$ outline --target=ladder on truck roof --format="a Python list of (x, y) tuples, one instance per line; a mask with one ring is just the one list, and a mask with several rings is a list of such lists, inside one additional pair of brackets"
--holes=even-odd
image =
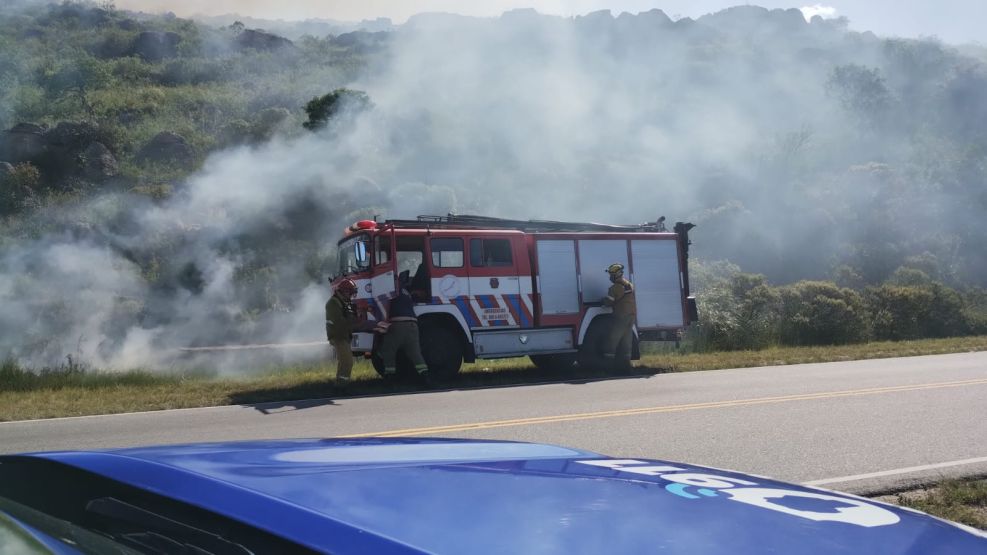
[(387, 220), (383, 223), (398, 227), (413, 228), (489, 228), (512, 229), (528, 232), (581, 232), (590, 231), (613, 232), (666, 232), (665, 217), (660, 217), (657, 221), (628, 225), (616, 225), (593, 223), (567, 222), (543, 220), (516, 220), (474, 215), (463, 215), (449, 214), (445, 216), (420, 215), (416, 220)]

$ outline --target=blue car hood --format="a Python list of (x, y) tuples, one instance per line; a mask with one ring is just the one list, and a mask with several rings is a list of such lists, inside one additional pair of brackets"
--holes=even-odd
[(613, 459), (595, 453), (547, 445), (506, 442), (417, 438), (413, 439), (295, 440), (184, 445), (95, 452), (62, 452), (36, 455), (71, 465), (230, 516), (312, 548), (332, 553), (433, 553), (468, 554), (679, 553), (698, 554), (799, 553), (936, 554), (987, 553), (987, 536), (913, 511), (850, 496), (733, 472), (664, 461)]

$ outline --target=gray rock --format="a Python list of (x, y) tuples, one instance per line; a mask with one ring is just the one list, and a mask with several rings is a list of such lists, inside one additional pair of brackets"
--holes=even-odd
[(8, 162), (0, 161), (0, 179), (2, 179), (14, 172), (14, 166)]
[(94, 124), (86, 122), (59, 122), (55, 127), (47, 131), (44, 136), (48, 149), (57, 156), (63, 156), (71, 152), (84, 150), (97, 139), (98, 129)]
[(180, 34), (170, 32), (146, 31), (140, 33), (135, 39), (131, 49), (131, 53), (149, 62), (157, 62), (165, 59), (177, 57), (177, 47), (181, 40)]
[(119, 170), (118, 163), (113, 155), (106, 146), (98, 142), (94, 142), (87, 147), (84, 151), (77, 156), (77, 163), (81, 170), (82, 176), (89, 180), (100, 182), (117, 175)]
[(47, 150), (45, 135), (47, 128), (43, 126), (31, 123), (20, 123), (0, 135), (0, 158), (15, 163), (36, 160), (44, 156)]
[(270, 51), (295, 48), (294, 44), (286, 38), (259, 30), (245, 29), (236, 36), (235, 42), (238, 47), (242, 49), (247, 48)]
[(129, 31), (137, 31), (140, 27), (140, 23), (133, 19), (127, 19), (119, 20), (116, 24), (118, 28)]
[(151, 139), (137, 154), (135, 158), (138, 163), (176, 162), (186, 164), (191, 163), (194, 159), (195, 152), (183, 136), (165, 130)]

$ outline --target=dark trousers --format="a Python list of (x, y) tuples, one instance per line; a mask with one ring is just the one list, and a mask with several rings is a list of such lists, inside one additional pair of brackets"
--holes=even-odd
[(386, 333), (382, 335), (378, 349), (384, 364), (385, 374), (395, 373), (397, 367), (396, 360), (399, 352), (403, 352), (413, 365), (419, 374), (428, 370), (427, 366), (422, 355), (419, 340), (419, 331), (417, 323), (413, 321), (398, 321), (391, 323)]

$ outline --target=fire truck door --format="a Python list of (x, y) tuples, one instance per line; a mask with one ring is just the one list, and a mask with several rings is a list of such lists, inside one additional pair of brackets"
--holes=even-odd
[(515, 251), (516, 238), (493, 237), (472, 237), (469, 241), (469, 283), (470, 303), (477, 317), (478, 327), (531, 327), (532, 320), (520, 295), (521, 290), (517, 264), (519, 257)]
[(390, 300), (396, 293), (393, 231), (379, 234), (374, 239), (373, 277), (370, 282), (368, 291), (371, 295), (370, 303), (371, 311), (376, 319), (380, 320), (387, 319)]

